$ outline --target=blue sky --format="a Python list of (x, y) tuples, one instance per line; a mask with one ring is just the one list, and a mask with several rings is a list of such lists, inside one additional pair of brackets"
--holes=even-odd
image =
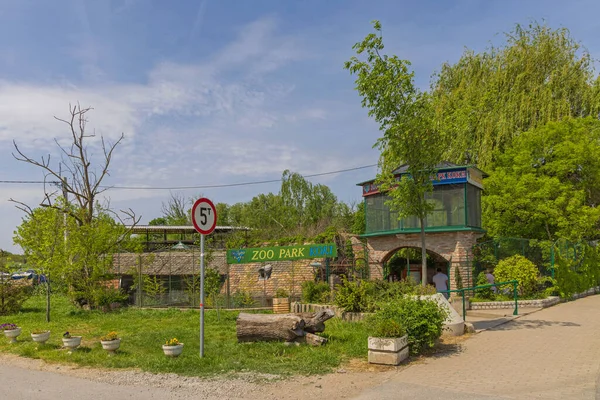
[[(553, 27), (566, 27), (596, 57), (600, 57), (600, 4), (594, 1), (353, 1), (180, 0), (176, 1), (122, 0), (85, 1), (81, 0), (0, 0), (0, 180), (43, 179), (42, 171), (13, 159), (13, 139), (29, 156), (58, 155), (52, 140), (67, 138), (68, 132), (52, 116), (66, 117), (69, 103), (95, 107), (88, 126), (111, 141), (124, 132), (125, 138), (115, 155), (107, 184), (146, 187), (194, 186), (277, 179), (286, 168), (305, 175), (375, 164), (379, 153), (371, 147), (379, 135), (377, 127), (367, 116), (353, 87), (353, 79), (341, 66), (353, 54), (351, 46), (371, 31), (370, 20), (381, 20), (388, 51), (413, 62), (417, 85), (427, 89), (431, 74), (445, 61), (455, 62), (466, 48), (482, 51), (489, 43), (502, 44), (502, 32), (511, 30), (515, 23), (544, 20)], [(0, 184), (0, 248), (19, 252), (12, 242), (13, 231), (23, 216), (7, 199), (11, 197), (33, 205), (40, 203), (43, 193), (41, 186)], [(106, 193), (114, 208), (131, 208), (142, 215), (142, 224), (160, 215), (161, 203), (169, 198), (169, 190), (111, 190)], [(375, 167), (325, 176), (312, 180), (329, 185), (339, 198), (350, 203), (360, 201), (360, 189), (354, 184), (375, 176)], [(272, 184), (178, 191), (191, 197), (202, 194), (217, 202), (233, 203), (247, 201), (260, 192), (278, 191), (279, 183)], [(93, 142), (89, 152), (98, 154), (97, 142)]]

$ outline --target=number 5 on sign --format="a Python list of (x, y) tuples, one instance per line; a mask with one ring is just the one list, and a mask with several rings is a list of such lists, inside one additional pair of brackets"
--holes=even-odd
[(216, 226), (217, 220), (217, 215), (215, 206), (208, 198), (201, 198), (195, 202), (192, 208), (192, 221), (195, 228), (199, 233), (206, 235), (212, 233)]

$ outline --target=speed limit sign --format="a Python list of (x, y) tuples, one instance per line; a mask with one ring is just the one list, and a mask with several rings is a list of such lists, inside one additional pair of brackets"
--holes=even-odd
[(192, 221), (195, 228), (200, 234), (207, 235), (212, 233), (216, 226), (217, 220), (217, 214), (216, 209), (212, 201), (206, 198), (199, 198), (194, 204), (192, 208)]
[(217, 213), (214, 204), (208, 198), (199, 198), (194, 204), (192, 208), (192, 221), (195, 228), (201, 235), (200, 246), (200, 330), (199, 337), (200, 335), (199, 353), (200, 357), (204, 357), (204, 300), (205, 296), (204, 289), (205, 270), (204, 263), (205, 256), (204, 252), (205, 242), (205, 236), (213, 232), (216, 226), (217, 220)]

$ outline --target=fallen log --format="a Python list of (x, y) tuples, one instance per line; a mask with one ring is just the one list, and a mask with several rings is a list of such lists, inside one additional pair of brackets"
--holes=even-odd
[(304, 336), (304, 331), (305, 321), (299, 316), (292, 314), (258, 314), (240, 313), (236, 321), (236, 326), (238, 342), (269, 341), (292, 341), (299, 337)]
[(238, 342), (271, 341), (280, 341), (302, 343), (307, 343), (313, 345), (321, 345), (328, 340), (313, 333), (323, 332), (325, 328), (324, 322), (336, 315), (329, 308), (315, 313), (283, 314), (256, 314), (240, 313), (236, 321), (236, 326)]
[(304, 319), (305, 323), (303, 330), (307, 332), (312, 333), (323, 332), (325, 328), (324, 322), (334, 317), (335, 313), (330, 309), (325, 309), (315, 313), (306, 313), (294, 314), (300, 316)]

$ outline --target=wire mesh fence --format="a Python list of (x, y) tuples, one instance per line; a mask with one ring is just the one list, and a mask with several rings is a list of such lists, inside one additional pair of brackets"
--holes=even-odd
[(500, 260), (516, 255), (520, 255), (532, 261), (537, 267), (541, 276), (553, 276), (554, 266), (554, 244), (550, 241), (543, 241), (532, 239), (502, 237), (477, 244), (473, 247), (473, 275), (476, 277), (482, 272), (495, 267)]

